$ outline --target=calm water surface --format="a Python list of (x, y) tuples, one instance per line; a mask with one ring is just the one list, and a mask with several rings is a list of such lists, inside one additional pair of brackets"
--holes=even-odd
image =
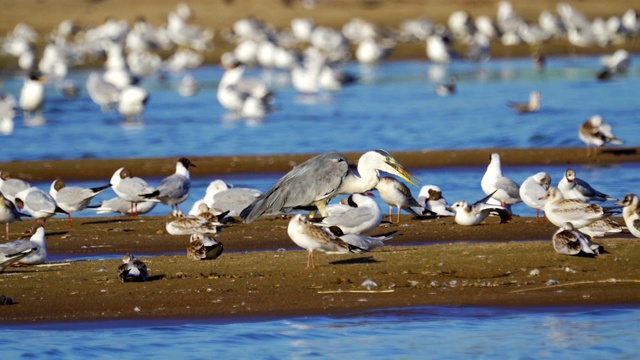
[(244, 322), (222, 323), (213, 320), (191, 321), (120, 321), (12, 326), (0, 328), (0, 343), (4, 359), (70, 359), (105, 358), (136, 359), (148, 357), (163, 359), (257, 358), (266, 359), (338, 358), (343, 359), (363, 358), (392, 359), (435, 358), (441, 359), (460, 358), (569, 359), (637, 359), (637, 345), (640, 340), (640, 333), (636, 330), (640, 324), (640, 310), (636, 307), (597, 308), (519, 309), (422, 307), (416, 308), (371, 311), (338, 317), (308, 317)]

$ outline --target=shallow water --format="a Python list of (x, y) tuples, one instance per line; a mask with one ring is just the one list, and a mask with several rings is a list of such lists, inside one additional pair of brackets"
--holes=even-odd
[(132, 320), (78, 323), (5, 326), (0, 330), (0, 343), (4, 359), (59, 359), (114, 358), (129, 359), (151, 357), (160, 359), (181, 358), (199, 359), (212, 358), (354, 358), (399, 359), (422, 358), (520, 358), (525, 359), (590, 358), (629, 359), (637, 357), (637, 345), (640, 335), (636, 330), (640, 324), (640, 309), (633, 307), (536, 308), (532, 309), (420, 307), (414, 308), (376, 310), (336, 317), (303, 317), (286, 319), (228, 320), (205, 319), (199, 320)]
[[(176, 91), (181, 74), (169, 74), (165, 81), (150, 77), (141, 83), (151, 94), (142, 126), (130, 126), (124, 123), (117, 112), (102, 113), (83, 89), (89, 70), (75, 70), (68, 76), (80, 86), (81, 95), (73, 100), (66, 100), (53, 83), (48, 86), (44, 115), (47, 121), (43, 126), (27, 127), (19, 116), (16, 120), (16, 128), (12, 135), (0, 136), (3, 146), (0, 161), (44, 159), (160, 157), (167, 156), (296, 153), (315, 153), (327, 151), (354, 152), (383, 148), (391, 152), (396, 151), (428, 149), (461, 149), (495, 147), (530, 147), (583, 146), (577, 136), (578, 127), (591, 115), (600, 114), (613, 125), (614, 133), (631, 145), (640, 144), (640, 132), (636, 131), (637, 116), (636, 85), (640, 72), (634, 66), (627, 75), (606, 83), (598, 83), (593, 76), (600, 66), (598, 57), (549, 58), (544, 72), (534, 71), (531, 59), (497, 59), (481, 64), (457, 62), (443, 68), (421, 61), (388, 62), (372, 68), (348, 63), (346, 70), (360, 76), (360, 82), (339, 92), (308, 96), (297, 95), (285, 74), (249, 69), (246, 76), (267, 78), (275, 89), (277, 111), (261, 121), (237, 120), (218, 104), (215, 93), (223, 69), (209, 65), (192, 72), (203, 89), (194, 96), (185, 99)], [(508, 100), (526, 101), (531, 90), (542, 92), (542, 110), (536, 114), (518, 115), (506, 105)], [(433, 83), (447, 80), (450, 75), (458, 76), (458, 92), (455, 96), (438, 97), (433, 90)], [(22, 83), (22, 74), (4, 74), (1, 92), (8, 92), (17, 97)]]

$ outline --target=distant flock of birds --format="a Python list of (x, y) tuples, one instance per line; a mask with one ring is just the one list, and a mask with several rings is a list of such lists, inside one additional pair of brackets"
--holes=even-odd
[[(621, 15), (590, 20), (566, 2), (557, 3), (557, 13), (541, 11), (537, 24), (525, 21), (514, 9), (510, 1), (499, 1), (495, 19), (485, 15), (473, 17), (466, 11), (456, 11), (449, 16), (446, 26), (434, 23), (426, 17), (404, 20), (397, 29), (384, 28), (360, 18), (354, 18), (338, 29), (316, 24), (311, 18), (293, 18), (289, 28), (278, 30), (254, 17), (239, 19), (228, 29), (221, 30), (220, 37), (236, 47), (221, 56), (220, 62), (227, 69), (218, 86), (217, 99), (224, 108), (241, 118), (261, 119), (274, 110), (274, 94), (265, 80), (243, 78), (244, 67), (255, 66), (287, 72), (294, 88), (305, 94), (339, 90), (344, 86), (357, 80), (355, 76), (344, 71), (340, 65), (354, 58), (362, 64), (375, 64), (387, 58), (398, 43), (425, 43), (426, 58), (436, 64), (446, 64), (455, 59), (464, 58), (473, 61), (485, 61), (491, 57), (491, 42), (498, 41), (507, 46), (526, 43), (532, 46), (537, 66), (544, 66), (544, 58), (540, 49), (549, 39), (565, 39), (573, 46), (623, 46), (626, 40), (636, 38), (640, 33), (639, 15), (632, 8)], [(35, 46), (40, 36), (28, 25), (20, 22), (1, 42), (1, 55), (16, 57), (20, 68), (28, 73), (18, 101), (11, 95), (4, 95), (0, 101), (0, 133), (11, 134), (17, 105), (23, 110), (25, 123), (30, 126), (40, 125), (46, 121), (42, 113), (45, 100), (44, 81), (48, 79), (68, 97), (78, 96), (78, 85), (66, 78), (70, 68), (84, 63), (88, 59), (106, 57), (104, 72), (94, 71), (87, 78), (85, 87), (92, 100), (104, 111), (116, 108), (127, 121), (140, 121), (150, 95), (140, 82), (143, 78), (168, 72), (184, 74), (177, 89), (182, 96), (191, 96), (199, 91), (197, 80), (188, 72), (204, 63), (203, 52), (213, 50), (213, 29), (203, 29), (192, 23), (193, 11), (186, 3), (181, 3), (168, 14), (166, 23), (156, 27), (141, 17), (130, 26), (126, 21), (111, 18), (98, 26), (82, 28), (70, 20), (63, 21), (47, 35), (47, 44), (39, 60)], [(630, 63), (629, 52), (621, 49), (602, 58), (603, 69), (597, 75), (599, 79), (607, 79), (627, 71)], [(445, 96), (456, 93), (456, 80), (453, 76), (448, 83), (437, 83), (434, 88), (437, 94)], [(540, 95), (535, 102), (534, 93), (528, 106), (513, 106), (519, 112), (538, 111)], [(460, 56), (452, 50), (453, 44), (464, 44), (467, 49), (466, 55)], [(173, 51), (170, 57), (163, 59), (156, 50)]]
[[(511, 206), (522, 202), (536, 210), (536, 221), (540, 221), (539, 212), (543, 211), (546, 218), (559, 228), (552, 238), (554, 248), (559, 254), (576, 255), (596, 255), (604, 250), (591, 238), (626, 231), (640, 238), (640, 201), (636, 195), (628, 194), (620, 201), (610, 206), (603, 206), (593, 203), (619, 200), (597, 190), (576, 175), (574, 169), (567, 169), (556, 187), (552, 187), (549, 173), (540, 172), (529, 177), (520, 185), (503, 175), (499, 153), (493, 153), (480, 184), (486, 197), (473, 203), (458, 201), (449, 206), (440, 188), (435, 185), (424, 185), (416, 200), (407, 185), (394, 177), (381, 176), (380, 172), (396, 175), (416, 187), (419, 180), (383, 149), (362, 154), (356, 166), (350, 165), (344, 156), (335, 152), (320, 154), (294, 167), (266, 192), (248, 188), (234, 188), (220, 180), (212, 181), (207, 189), (205, 197), (196, 201), (186, 216), (178, 207), (190, 194), (190, 167), (196, 167), (187, 158), (177, 160), (175, 173), (165, 178), (155, 187), (149, 186), (145, 180), (133, 176), (131, 170), (122, 167), (115, 171), (108, 184), (94, 188), (69, 187), (60, 179), (54, 180), (48, 193), (20, 179), (12, 178), (7, 171), (0, 171), (0, 223), (6, 223), (6, 240), (9, 241), (9, 224), (26, 216), (42, 222), (30, 238), (0, 244), (0, 271), (12, 264), (27, 265), (43, 264), (46, 260), (45, 230), (46, 219), (57, 214), (66, 214), (72, 227), (71, 213), (90, 207), (102, 214), (114, 212), (134, 216), (148, 212), (158, 203), (170, 206), (171, 211), (165, 223), (165, 230), (171, 235), (190, 235), (187, 251), (188, 258), (195, 260), (216, 259), (223, 253), (223, 245), (216, 238), (222, 228), (238, 222), (234, 218), (239, 216), (246, 225), (260, 217), (305, 210), (311, 212), (309, 216), (299, 213), (290, 218), (287, 233), (293, 242), (308, 251), (307, 268), (315, 268), (314, 251), (334, 254), (363, 253), (384, 245), (396, 231), (376, 236), (364, 235), (380, 227), (383, 217), (382, 211), (373, 199), (371, 191), (377, 190), (381, 198), (389, 207), (389, 223), (400, 223), (400, 210), (407, 211), (419, 220), (453, 216), (455, 223), (465, 226), (480, 225), (489, 215), (498, 215), (501, 223), (508, 223), (512, 218)], [(148, 275), (144, 262), (127, 253), (119, 270), (121, 280), (146, 280)], [(91, 199), (110, 188), (118, 195), (98, 206), (90, 206)], [(621, 211), (626, 226), (621, 226), (609, 217)], [(329, 204), (330, 200), (338, 196), (345, 196), (339, 203)], [(393, 208), (398, 208), (394, 222)]]

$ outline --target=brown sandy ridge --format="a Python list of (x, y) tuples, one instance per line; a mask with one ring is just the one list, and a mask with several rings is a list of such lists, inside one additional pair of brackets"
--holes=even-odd
[[(555, 306), (559, 305), (638, 304), (640, 300), (640, 242), (628, 234), (596, 240), (609, 251), (596, 258), (569, 257), (555, 254), (549, 240), (556, 228), (547, 222), (537, 222), (530, 218), (515, 218), (510, 224), (498, 224), (494, 217), (477, 227), (465, 227), (454, 224), (452, 219), (413, 219), (404, 215), (401, 224), (384, 224), (376, 233), (397, 232), (388, 246), (364, 255), (342, 256), (316, 255), (316, 270), (305, 270), (306, 254), (295, 246), (286, 233), (287, 217), (267, 218), (248, 224), (237, 223), (224, 229), (219, 238), (226, 251), (218, 260), (194, 262), (185, 256), (188, 237), (168, 235), (164, 229), (164, 217), (128, 217), (78, 218), (70, 228), (65, 219), (53, 218), (46, 223), (49, 254), (84, 255), (137, 253), (149, 267), (152, 280), (144, 283), (120, 283), (115, 272), (120, 260), (88, 260), (43, 267), (10, 268), (0, 276), (0, 293), (11, 297), (18, 304), (0, 307), (0, 323), (130, 318), (205, 317), (210, 318), (280, 316), (345, 313), (367, 309), (427, 305)], [(69, 168), (64, 173), (74, 178), (109, 177), (117, 164), (146, 164), (147, 174), (172, 173), (175, 159), (132, 159), (128, 160), (93, 160), (0, 164), (0, 169), (20, 170), (36, 179), (58, 176), (65, 163)], [(636, 148), (621, 148), (601, 154), (597, 159), (586, 159), (583, 149), (499, 149), (504, 162), (511, 165), (532, 163), (568, 164), (626, 162), (638, 162)], [(243, 168), (285, 171), (311, 155), (275, 156), (256, 157), (196, 158), (198, 177)], [(407, 167), (486, 165), (492, 148), (475, 151), (458, 151), (394, 153)], [(29, 220), (11, 225), (13, 240), (32, 225)], [(362, 282), (368, 278), (379, 284), (374, 292), (363, 292)], [(556, 280), (558, 285), (544, 285), (550, 280)]]

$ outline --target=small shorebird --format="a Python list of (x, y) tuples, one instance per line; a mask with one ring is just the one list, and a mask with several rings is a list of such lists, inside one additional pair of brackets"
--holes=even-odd
[(540, 107), (540, 101), (542, 97), (539, 91), (533, 91), (530, 93), (529, 102), (527, 103), (520, 103), (509, 101), (508, 105), (512, 108), (517, 112), (521, 114), (526, 113), (535, 112), (539, 111)]
[(113, 190), (120, 199), (129, 202), (130, 206), (130, 214), (136, 217), (139, 213), (143, 213), (138, 209), (138, 204), (141, 203), (150, 202), (144, 196), (139, 195), (153, 192), (154, 188), (148, 185), (146, 181), (138, 177), (134, 177), (129, 169), (122, 167), (115, 171), (110, 180)]
[(14, 203), (19, 209), (23, 209), (32, 216), (35, 220), (42, 219), (46, 222), (46, 219), (55, 215), (56, 214), (64, 214), (68, 215), (68, 213), (59, 207), (54, 199), (50, 194), (43, 191), (36, 187), (30, 187), (30, 188), (23, 190), (16, 194)]
[(566, 222), (552, 235), (552, 242), (555, 250), (558, 254), (567, 255), (577, 255), (582, 254), (594, 256), (600, 254), (600, 245), (591, 242), (590, 236), (586, 235), (575, 229), (571, 222)]
[(287, 231), (290, 238), (299, 246), (308, 251), (307, 262), (307, 268), (315, 268), (314, 257), (314, 251), (324, 252), (328, 254), (336, 254), (363, 253), (384, 245), (384, 241), (391, 239), (391, 236), (385, 235), (372, 237), (356, 234), (348, 234), (339, 236), (334, 234), (325, 228), (316, 226), (307, 220), (305, 215), (299, 214), (295, 214), (291, 219), (288, 225)]
[(505, 207), (498, 205), (490, 205), (485, 202), (491, 198), (492, 194), (489, 194), (484, 198), (476, 202), (472, 206), (465, 201), (457, 201), (450, 207), (455, 211), (455, 215), (454, 219), (457, 224), (467, 226), (471, 226), (478, 225), (492, 213), (498, 213), (501, 219), (501, 223), (506, 223), (511, 220), (511, 212)]
[(610, 215), (611, 211), (596, 204), (591, 204), (575, 199), (565, 199), (558, 189), (551, 186), (543, 198), (547, 201), (544, 206), (545, 215), (550, 222), (559, 227), (567, 222), (571, 222), (576, 228), (582, 228), (589, 225), (595, 221), (606, 217)]
[(178, 205), (185, 201), (189, 197), (190, 189), (190, 175), (188, 167), (197, 167), (187, 159), (183, 157), (178, 160), (176, 164), (176, 169), (175, 173), (163, 179), (155, 190), (150, 193), (142, 193), (138, 195), (151, 201), (156, 201), (171, 206), (173, 210), (180, 212)]
[(640, 238), (640, 199), (634, 194), (629, 193), (625, 196), (622, 201), (618, 202), (617, 204), (624, 206), (622, 214), (626, 225), (633, 236)]
[(417, 199), (418, 203), (423, 204), (422, 215), (443, 216), (454, 216), (456, 213), (451, 212), (446, 199), (442, 196), (442, 191), (437, 185), (424, 185), (421, 189)]
[(520, 185), (519, 194), (523, 202), (528, 206), (536, 210), (536, 221), (539, 221), (539, 213), (544, 207), (545, 201), (540, 199), (546, 194), (551, 182), (551, 176), (545, 172), (539, 172), (529, 177)]
[(66, 186), (65, 182), (60, 179), (55, 179), (51, 185), (49, 193), (54, 199), (59, 207), (68, 213), (69, 226), (72, 226), (71, 213), (81, 211), (88, 207), (92, 199), (113, 185), (109, 184), (93, 188), (85, 188), (74, 186)]
[(206, 234), (197, 233), (191, 235), (189, 244), (187, 248), (187, 255), (190, 259), (195, 260), (199, 260), (216, 259), (222, 254), (223, 250), (223, 244), (219, 242), (214, 239), (207, 236)]
[(422, 205), (413, 197), (409, 188), (405, 184), (394, 178), (390, 177), (382, 177), (376, 186), (381, 198), (389, 207), (389, 221), (393, 223), (392, 216), (393, 207), (397, 207), (397, 214), (396, 223), (400, 223), (400, 210), (402, 209), (416, 216), (421, 215), (412, 209), (412, 207), (422, 207)]
[(599, 148), (603, 147), (608, 144), (624, 144), (624, 141), (613, 135), (611, 125), (604, 122), (604, 119), (599, 115), (594, 115), (583, 123), (580, 127), (578, 133), (580, 140), (586, 144), (587, 152), (587, 157), (591, 156), (591, 146), (595, 146), (593, 156), (597, 155), (599, 151)]
[(315, 225), (328, 227), (337, 226), (344, 234), (359, 234), (368, 232), (375, 229), (380, 225), (382, 218), (382, 213), (376, 201), (367, 195), (357, 194), (353, 194), (341, 200), (341, 204), (329, 205), (327, 208), (328, 215)]
[(29, 240), (25, 239), (19, 239), (9, 243), (0, 244), (0, 252), (5, 254), (18, 253), (27, 250), (31, 250), (26, 256), (19, 259), (12, 264), (19, 265), (36, 265), (45, 263), (47, 258), (47, 254), (45, 234), (45, 230), (43, 226), (38, 226), (34, 234), (30, 238)]
[(567, 169), (564, 176), (558, 184), (558, 188), (565, 199), (577, 199), (585, 202), (594, 201), (598, 201), (602, 202), (607, 201), (616, 201), (617, 199), (596, 190), (587, 182), (577, 177), (575, 171), (572, 169)]
[(14, 202), (15, 194), (32, 186), (30, 183), (21, 179), (12, 178), (9, 171), (3, 170), (0, 173), (0, 191), (9, 201)]
[(118, 268), (119, 277), (122, 282), (126, 282), (127, 280), (136, 281), (146, 281), (148, 278), (148, 274), (147, 267), (145, 263), (138, 259), (133, 255), (128, 253), (123, 256), (122, 260), (123, 264), (121, 264)]
[(481, 181), (481, 188), (486, 195), (492, 194), (492, 198), (500, 202), (500, 204), (504, 207), (518, 203), (522, 201), (519, 194), (519, 190), (520, 186), (514, 181), (502, 175), (500, 155), (497, 153), (491, 153), (490, 162), (484, 175)]

